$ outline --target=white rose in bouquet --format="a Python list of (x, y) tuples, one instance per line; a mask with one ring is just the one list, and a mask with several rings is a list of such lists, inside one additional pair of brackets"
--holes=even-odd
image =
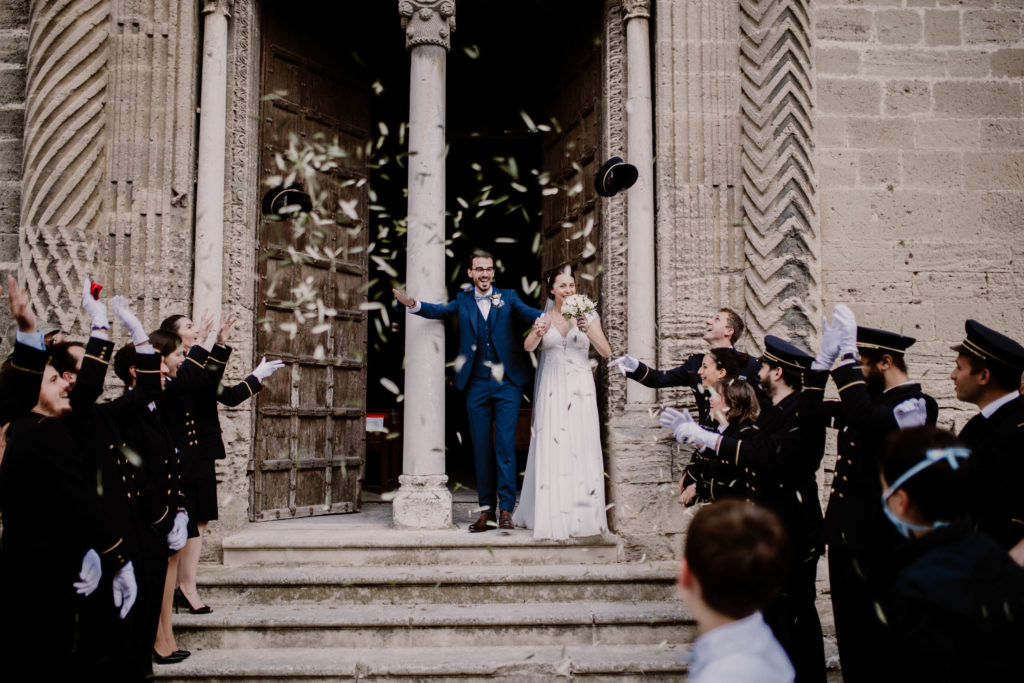
[(567, 320), (574, 319), (584, 315), (589, 319), (592, 315), (596, 315), (596, 303), (585, 295), (579, 294), (574, 294), (565, 298), (562, 305), (562, 315)]

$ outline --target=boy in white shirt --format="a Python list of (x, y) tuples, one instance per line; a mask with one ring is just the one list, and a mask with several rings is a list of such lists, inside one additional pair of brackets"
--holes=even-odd
[(724, 500), (704, 507), (695, 516), (689, 527), (678, 583), (682, 599), (695, 617), (700, 635), (693, 645), (688, 675), (689, 683), (792, 683), (794, 671), (785, 653), (758, 611), (778, 593), (786, 570), (787, 541), (783, 527), (774, 513), (753, 503), (737, 500)]

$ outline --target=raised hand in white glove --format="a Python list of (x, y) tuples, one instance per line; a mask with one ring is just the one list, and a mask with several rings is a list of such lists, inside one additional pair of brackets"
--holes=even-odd
[(637, 370), (639, 366), (639, 361), (631, 356), (626, 354), (608, 362), (607, 367), (611, 368), (616, 367), (624, 375)]
[(857, 331), (857, 325), (854, 313), (850, 308), (843, 304), (837, 304), (834, 309), (833, 316), (833, 323), (839, 327), (839, 353), (842, 355), (850, 354), (857, 355), (857, 345), (856, 341)]
[(101, 560), (98, 554), (94, 549), (89, 549), (83, 558), (82, 566), (79, 574), (80, 580), (72, 584), (79, 595), (89, 596), (96, 589), (100, 581), (102, 574)]
[(269, 361), (264, 357), (263, 357), (257, 367), (250, 373), (258, 378), (262, 382), (267, 378), (268, 378), (277, 370), (284, 367), (284, 362), (279, 359), (273, 359)]
[(172, 529), (168, 534), (166, 538), (168, 548), (173, 551), (179, 550), (186, 545), (188, 538), (187, 526), (188, 520), (188, 516), (187, 512), (183, 510), (179, 510), (176, 515)]
[(822, 323), (822, 340), (821, 347), (811, 366), (813, 370), (830, 370), (839, 354), (839, 349), (841, 332), (838, 321), (834, 318), (831, 323), (823, 316)]
[(117, 319), (131, 334), (132, 342), (135, 346), (140, 346), (149, 342), (149, 338), (141, 322), (131, 310), (129, 303), (122, 295), (115, 295), (111, 300), (111, 309)]
[(927, 410), (925, 398), (912, 398), (904, 401), (896, 406), (893, 410), (893, 415), (901, 430), (925, 425), (927, 420)]
[(688, 410), (685, 409), (681, 411), (672, 407), (668, 407), (661, 413), (660, 420), (661, 426), (674, 431), (679, 424), (694, 423), (693, 419)]
[(716, 450), (721, 436), (717, 433), (708, 431), (702, 428), (695, 421), (678, 425), (673, 431), (674, 437), (681, 443), (693, 443), (701, 447)]
[(92, 329), (96, 330), (101, 329), (110, 329), (110, 324), (106, 306), (103, 302), (93, 297), (91, 290), (91, 279), (87, 278), (84, 282), (83, 286), (82, 301), (82, 307), (90, 317)]
[(124, 619), (133, 606), (137, 596), (137, 584), (132, 563), (130, 560), (116, 574), (113, 579), (113, 598), (115, 606), (120, 608), (120, 618)]

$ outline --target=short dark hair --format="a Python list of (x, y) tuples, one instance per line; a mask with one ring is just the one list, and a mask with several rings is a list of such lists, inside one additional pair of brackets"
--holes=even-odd
[(78, 348), (85, 349), (85, 344), (75, 341), (65, 341), (52, 346), (50, 350), (50, 363), (60, 376), (65, 372), (77, 373), (77, 360), (70, 354), (70, 349), (74, 347)]
[(154, 348), (164, 356), (171, 354), (181, 346), (181, 338), (175, 333), (166, 329), (162, 328), (148, 334), (150, 341)]
[[(955, 520), (967, 513), (966, 500), (963, 494), (966, 477), (972, 463), (969, 459), (954, 470), (946, 460), (940, 460), (914, 474), (900, 486), (925, 518), (930, 522)], [(878, 468), (889, 486), (907, 471), (925, 459), (928, 450), (949, 448), (962, 445), (951, 432), (932, 426), (923, 426), (897, 431), (885, 441)]]
[(975, 375), (986, 369), (988, 370), (993, 381), (996, 385), (1008, 392), (1018, 390), (1021, 384), (1021, 377), (1020, 372), (1017, 368), (1013, 368), (997, 362), (992, 362), (967, 353), (962, 353), (967, 358), (971, 368), (970, 375)]
[(745, 326), (739, 314), (732, 309), (723, 307), (719, 309), (719, 312), (726, 314), (726, 324), (733, 329), (733, 334), (730, 340), (734, 346), (739, 337), (740, 339), (745, 329)]
[(683, 556), (699, 584), (703, 601), (715, 611), (735, 619), (746, 617), (763, 607), (777, 595), (785, 578), (787, 567), (788, 542), (781, 521), (773, 512), (752, 502), (729, 499), (706, 505), (696, 513), (688, 529)]
[(176, 334), (178, 322), (187, 316), (180, 314), (175, 314), (166, 318), (161, 322), (160, 327), (161, 330), (165, 330)]
[(114, 355), (112, 363), (114, 371), (117, 377), (122, 380), (127, 387), (132, 386), (132, 380), (130, 368), (137, 365), (137, 353), (133, 343), (129, 342), (120, 348)]
[(485, 250), (481, 249), (474, 249), (470, 256), (470, 266), (472, 266), (473, 261), (478, 258), (483, 258), (490, 259), (493, 263), (495, 260), (493, 255), (489, 252)]
[(720, 347), (711, 349), (708, 351), (716, 365), (717, 368), (725, 371), (725, 375), (724, 379), (733, 379), (739, 376), (740, 369), (739, 360), (737, 352), (730, 348)]
[(760, 404), (754, 387), (747, 381), (733, 378), (720, 380), (714, 387), (717, 392), (722, 395), (729, 408), (727, 419), (729, 424), (735, 426), (745, 421), (756, 421), (760, 411)]
[(904, 354), (878, 350), (873, 349), (869, 350), (860, 350), (862, 364), (865, 363), (873, 365), (879, 363), (884, 356), (889, 356), (892, 360), (893, 365), (903, 373), (907, 372)]
[(761, 362), (768, 365), (770, 369), (780, 368), (782, 371), (782, 381), (795, 391), (801, 391), (803, 383), (803, 372), (785, 364), (782, 364), (772, 360), (762, 359)]

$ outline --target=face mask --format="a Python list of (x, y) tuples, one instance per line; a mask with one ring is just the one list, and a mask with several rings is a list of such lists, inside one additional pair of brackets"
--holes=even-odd
[(913, 524), (897, 517), (888, 507), (887, 500), (910, 478), (931, 465), (944, 460), (949, 463), (951, 469), (956, 470), (959, 466), (959, 459), (966, 459), (970, 454), (970, 450), (963, 447), (951, 447), (940, 449), (931, 449), (926, 452), (925, 459), (915, 465), (906, 471), (882, 493), (881, 503), (884, 514), (904, 538), (911, 538), (913, 531), (922, 532), (929, 531), (948, 524), (939, 520), (930, 526)]

